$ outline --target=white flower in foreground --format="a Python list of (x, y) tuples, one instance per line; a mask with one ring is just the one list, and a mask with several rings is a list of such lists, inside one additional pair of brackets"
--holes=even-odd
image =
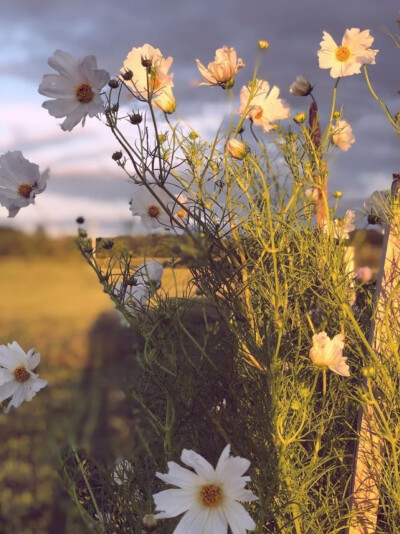
[(173, 534), (226, 534), (229, 526), (233, 534), (246, 534), (247, 530), (253, 530), (256, 525), (245, 509), (238, 501), (249, 502), (259, 499), (249, 490), (245, 489), (246, 483), (250, 480), (250, 476), (243, 476), (249, 467), (250, 463), (247, 459), (230, 456), (230, 446), (227, 445), (221, 455), (215, 469), (203, 457), (191, 450), (182, 450), (181, 461), (192, 468), (195, 472), (182, 467), (174, 462), (168, 462), (169, 473), (165, 474), (155, 473), (164, 482), (177, 486), (181, 489), (169, 489), (153, 495), (157, 510), (156, 519), (172, 518), (186, 512), (176, 528)]
[(40, 354), (36, 352), (32, 347), (26, 354), (16, 341), (6, 346), (0, 345), (0, 403), (11, 396), (11, 399), (6, 409), (6, 414), (12, 406), (19, 407), (23, 401), (31, 401), (38, 391), (47, 386), (47, 381), (40, 379), (33, 371), (40, 362)]
[[(356, 228), (353, 222), (356, 216), (355, 212), (352, 210), (347, 210), (344, 215), (343, 219), (335, 219), (332, 221), (333, 233), (334, 238), (339, 239), (349, 239), (349, 234), (356, 229)], [(329, 231), (329, 229), (327, 221), (324, 221), (323, 231), (327, 234)]]
[(155, 48), (149, 44), (146, 44), (141, 47), (132, 49), (124, 61), (121, 73), (132, 72), (132, 79), (125, 82), (139, 96), (146, 98), (160, 95), (165, 89), (174, 87), (172, 79), (173, 73), (167, 74), (173, 62), (173, 58), (169, 57), (165, 59), (160, 50)]
[(332, 140), (333, 144), (342, 150), (346, 152), (355, 141), (355, 138), (353, 134), (352, 129), (350, 125), (347, 121), (343, 120), (338, 120), (336, 124), (331, 127)]
[(71, 131), (80, 121), (84, 125), (86, 116), (92, 117), (104, 110), (103, 102), (100, 94), (103, 87), (108, 83), (110, 76), (108, 72), (97, 68), (97, 59), (92, 55), (79, 59), (75, 59), (65, 51), (55, 50), (53, 57), (49, 58), (48, 63), (52, 68), (60, 73), (43, 75), (43, 80), (38, 89), (39, 93), (54, 99), (46, 101), (41, 105), (48, 110), (49, 114), (57, 118), (67, 117), (60, 127), (65, 131)]
[(342, 334), (338, 334), (331, 340), (324, 331), (317, 334), (313, 335), (313, 345), (309, 354), (310, 358), (314, 364), (319, 367), (327, 367), (334, 372), (342, 376), (350, 376), (349, 367), (346, 362), (347, 358), (343, 357), (344, 337)]
[(218, 85), (224, 89), (229, 89), (233, 87), (236, 75), (239, 71), (245, 65), (242, 59), (237, 59), (237, 54), (234, 48), (228, 48), (226, 45), (221, 48), (216, 50), (215, 61), (209, 63), (207, 69), (197, 58), (196, 61), (200, 73), (206, 81), (199, 84), (201, 85), (214, 86)]
[(331, 69), (330, 73), (331, 77), (335, 78), (353, 75), (359, 73), (362, 65), (367, 64), (375, 64), (375, 57), (379, 50), (370, 50), (370, 48), (374, 40), (367, 29), (361, 32), (359, 28), (352, 28), (346, 30), (342, 40), (342, 43), (339, 47), (328, 32), (323, 32), (323, 39), (320, 44), (321, 48), (317, 53), (319, 58), (319, 67), (323, 69)]
[(0, 157), (0, 204), (8, 209), (9, 213), (9, 217), (14, 217), (22, 207), (25, 207), (34, 202), (35, 196), (45, 190), (46, 186), (46, 182), (49, 176), (49, 172), (48, 168), (43, 174), (40, 174), (38, 165), (30, 162), (26, 159), (20, 151), (8, 152)]
[(114, 289), (114, 295), (120, 299), (129, 312), (135, 314), (137, 310), (144, 310), (148, 302), (151, 297), (161, 285), (161, 281), (164, 269), (161, 264), (156, 259), (139, 266), (132, 276), (132, 283), (125, 285), (125, 290), (122, 282), (118, 281)]
[(134, 184), (134, 190), (131, 202), (130, 209), (134, 216), (140, 216), (142, 224), (149, 229), (155, 229), (161, 227), (171, 227), (171, 218), (168, 212), (172, 213), (172, 209), (175, 202), (164, 189), (156, 185), (151, 185), (151, 191), (146, 187), (144, 185)]
[(257, 126), (261, 126), (266, 133), (273, 128), (273, 123), (277, 120), (288, 118), (291, 114), (288, 106), (284, 100), (279, 98), (279, 87), (273, 86), (271, 90), (268, 82), (256, 79), (255, 83), (256, 87), (250, 102), (252, 87), (243, 86), (240, 93), (240, 106), (237, 113), (241, 115), (246, 112), (246, 116)]

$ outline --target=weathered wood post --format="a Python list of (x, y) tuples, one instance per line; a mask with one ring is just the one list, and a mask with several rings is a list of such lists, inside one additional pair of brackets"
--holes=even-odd
[[(379, 486), (384, 445), (379, 435), (379, 426), (372, 406), (368, 405), (359, 411), (358, 420), (358, 441), (355, 452), (353, 477), (351, 486), (352, 500), (352, 512), (355, 514), (347, 534), (373, 534), (376, 530), (380, 495)], [(400, 231), (399, 197), (400, 175), (393, 174), (392, 195), (393, 216), (390, 225), (385, 225), (385, 235), (381, 266), (374, 299), (374, 317), (369, 337), (369, 342), (375, 352), (381, 359), (385, 358), (385, 346), (387, 346), (387, 324), (384, 319), (388, 310), (390, 325), (398, 350), (400, 334), (400, 314), (399, 310), (400, 298), (399, 292), (394, 293), (396, 284), (400, 282)], [(376, 398), (379, 398), (379, 392), (375, 390)]]

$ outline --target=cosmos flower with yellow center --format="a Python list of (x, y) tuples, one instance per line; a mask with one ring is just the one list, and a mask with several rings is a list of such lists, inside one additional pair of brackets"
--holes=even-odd
[(343, 37), (341, 45), (338, 46), (330, 34), (323, 31), (323, 39), (320, 44), (321, 48), (317, 53), (319, 58), (319, 67), (323, 69), (331, 69), (330, 72), (331, 77), (336, 78), (353, 75), (359, 73), (361, 68), (364, 64), (375, 64), (375, 57), (378, 51), (370, 48), (374, 40), (370, 34), (369, 30), (360, 31), (358, 28), (347, 29)]

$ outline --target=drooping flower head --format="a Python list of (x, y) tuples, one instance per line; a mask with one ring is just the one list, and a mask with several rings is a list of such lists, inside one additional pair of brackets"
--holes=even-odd
[(16, 341), (10, 344), (0, 346), (0, 403), (11, 396), (11, 399), (5, 411), (8, 412), (12, 406), (19, 407), (23, 401), (31, 401), (38, 391), (46, 386), (47, 382), (39, 378), (33, 371), (40, 362), (40, 354), (35, 353), (35, 349), (30, 349), (26, 354)]
[(331, 128), (332, 140), (333, 144), (342, 150), (346, 152), (355, 141), (355, 137), (353, 134), (352, 129), (350, 125), (347, 121), (343, 120), (338, 120), (334, 126), (333, 124)]
[(306, 96), (310, 95), (313, 89), (313, 88), (308, 80), (308, 79), (301, 75), (299, 75), (291, 85), (289, 90), (292, 95), (299, 96)]
[(261, 126), (266, 133), (273, 128), (273, 123), (277, 120), (288, 118), (290, 114), (289, 108), (285, 101), (279, 98), (279, 87), (273, 86), (271, 90), (268, 82), (256, 79), (255, 82), (255, 89), (251, 99), (252, 87), (243, 86), (240, 93), (240, 106), (238, 110), (238, 114), (246, 113), (247, 118), (251, 119), (256, 126)]
[(250, 480), (250, 476), (243, 476), (249, 467), (250, 463), (247, 459), (230, 456), (230, 447), (228, 444), (221, 454), (215, 470), (207, 460), (192, 450), (183, 449), (180, 460), (195, 471), (184, 468), (174, 462), (168, 462), (169, 473), (165, 474), (156, 473), (156, 476), (166, 483), (178, 486), (179, 489), (169, 489), (153, 495), (157, 510), (156, 519), (172, 518), (184, 513), (183, 517), (174, 531), (174, 534), (184, 534), (193, 533), (197, 534), (226, 533), (229, 526), (233, 534), (243, 534), (254, 529), (256, 525), (245, 509), (238, 501), (247, 502), (254, 501), (258, 499), (250, 490), (245, 489), (246, 483)]
[(157, 98), (153, 100), (153, 105), (161, 111), (167, 114), (171, 114), (175, 112), (177, 106), (171, 87), (166, 87)]
[(146, 99), (156, 97), (162, 94), (163, 91), (174, 86), (172, 79), (174, 73), (167, 73), (173, 62), (172, 56), (165, 59), (160, 50), (155, 48), (149, 44), (146, 44), (141, 47), (134, 48), (129, 52), (122, 66), (121, 73), (131, 72), (132, 76), (130, 80), (126, 82), (133, 92), (139, 97)]
[(214, 61), (209, 63), (207, 69), (197, 58), (196, 61), (197, 65), (201, 74), (206, 81), (199, 84), (201, 85), (214, 86), (218, 85), (224, 89), (231, 89), (234, 85), (236, 75), (239, 71), (245, 65), (242, 59), (237, 59), (237, 54), (234, 48), (228, 48), (226, 45), (221, 48), (216, 50), (215, 59)]
[(44, 171), (44, 173), (40, 174), (38, 165), (30, 162), (26, 159), (20, 151), (8, 152), (0, 157), (0, 204), (8, 209), (9, 213), (9, 217), (14, 217), (22, 207), (25, 207), (34, 202), (36, 195), (44, 191), (46, 187), (46, 182), (49, 176), (49, 170)]
[(79, 59), (75, 59), (65, 51), (55, 50), (53, 57), (48, 59), (48, 64), (60, 74), (47, 74), (43, 76), (43, 80), (38, 89), (39, 93), (54, 99), (46, 101), (41, 105), (48, 110), (49, 114), (57, 118), (66, 117), (60, 127), (65, 131), (71, 131), (80, 121), (84, 125), (87, 116), (91, 117), (103, 112), (103, 102), (100, 94), (103, 87), (108, 83), (110, 76), (108, 72), (97, 68), (97, 59), (92, 55)]
[(318, 334), (313, 335), (313, 345), (309, 354), (310, 358), (315, 365), (322, 368), (327, 367), (334, 372), (342, 376), (350, 376), (349, 368), (346, 362), (347, 358), (343, 357), (344, 337), (341, 333), (337, 335), (332, 339), (323, 331)]
[(360, 31), (357, 27), (346, 30), (342, 40), (342, 43), (339, 47), (328, 32), (323, 31), (323, 39), (320, 44), (321, 48), (317, 53), (319, 58), (319, 67), (323, 69), (331, 69), (330, 72), (331, 77), (336, 78), (360, 73), (361, 67), (365, 64), (375, 64), (375, 57), (378, 51), (370, 48), (374, 40), (370, 34), (369, 30)]

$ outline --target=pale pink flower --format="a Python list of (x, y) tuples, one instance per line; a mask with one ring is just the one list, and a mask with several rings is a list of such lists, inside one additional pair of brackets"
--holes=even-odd
[(245, 534), (249, 530), (254, 530), (256, 526), (253, 520), (240, 502), (250, 502), (258, 499), (250, 490), (245, 489), (246, 483), (250, 481), (250, 476), (243, 476), (249, 467), (250, 463), (247, 459), (230, 456), (230, 448), (228, 444), (222, 452), (215, 469), (208, 461), (192, 450), (183, 449), (181, 456), (181, 461), (194, 470), (184, 468), (172, 461), (168, 463), (169, 472), (165, 474), (156, 472), (156, 476), (167, 484), (176, 485), (178, 489), (168, 489), (153, 495), (157, 512), (155, 519), (172, 518), (184, 513), (173, 534), (226, 534), (229, 526), (233, 534)]
[(80, 121), (84, 125), (87, 116), (92, 117), (104, 111), (103, 101), (100, 95), (102, 88), (108, 83), (110, 76), (108, 72), (97, 68), (97, 59), (93, 56), (86, 56), (80, 59), (74, 59), (69, 53), (59, 50), (55, 50), (53, 57), (48, 59), (48, 64), (60, 74), (47, 74), (43, 76), (43, 80), (38, 89), (39, 93), (54, 99), (45, 101), (42, 106), (48, 110), (49, 114), (57, 118), (66, 117), (60, 127), (65, 131), (71, 131)]
[(319, 67), (323, 69), (331, 69), (330, 73), (331, 77), (336, 78), (360, 73), (361, 67), (365, 64), (375, 64), (375, 57), (378, 51), (370, 48), (374, 40), (367, 29), (361, 32), (359, 28), (352, 28), (346, 30), (342, 40), (342, 43), (339, 47), (328, 32), (323, 32), (323, 39), (320, 44), (321, 48), (317, 53), (319, 58)]
[(346, 362), (347, 358), (343, 357), (344, 339), (343, 334), (338, 334), (332, 339), (328, 337), (325, 331), (313, 335), (313, 344), (309, 354), (310, 358), (314, 364), (319, 367), (327, 367), (332, 371), (342, 376), (350, 376), (349, 368)]
[(338, 120), (336, 124), (331, 127), (332, 140), (333, 144), (342, 150), (346, 152), (355, 141), (355, 138), (353, 134), (352, 129), (350, 125), (347, 121), (343, 120)]
[(365, 266), (357, 268), (354, 274), (356, 279), (364, 283), (371, 281), (373, 277), (373, 273), (372, 269), (368, 266)]
[(161, 111), (167, 114), (171, 114), (175, 112), (177, 106), (171, 87), (166, 87), (157, 98), (153, 100), (153, 105)]
[(174, 86), (172, 79), (174, 74), (168, 73), (173, 61), (172, 56), (165, 59), (160, 50), (155, 48), (149, 44), (146, 44), (141, 47), (132, 49), (129, 53), (123, 64), (122, 73), (129, 71), (133, 74), (131, 80), (125, 82), (133, 91), (138, 96), (146, 99), (156, 97), (162, 94), (163, 91)]
[(221, 48), (216, 50), (215, 61), (209, 63), (207, 68), (196, 58), (196, 62), (201, 74), (206, 81), (199, 84), (202, 85), (214, 86), (218, 85), (224, 89), (229, 89), (233, 87), (236, 75), (241, 68), (245, 66), (242, 59), (237, 59), (237, 54), (234, 48), (228, 48), (226, 45)]
[(256, 79), (255, 82), (255, 89), (251, 99), (252, 87), (243, 86), (240, 93), (240, 106), (238, 110), (238, 114), (246, 113), (246, 117), (250, 119), (257, 126), (261, 126), (266, 133), (274, 126), (271, 124), (277, 120), (288, 118), (290, 114), (289, 108), (285, 101), (279, 98), (279, 87), (273, 86), (271, 90), (268, 82)]

